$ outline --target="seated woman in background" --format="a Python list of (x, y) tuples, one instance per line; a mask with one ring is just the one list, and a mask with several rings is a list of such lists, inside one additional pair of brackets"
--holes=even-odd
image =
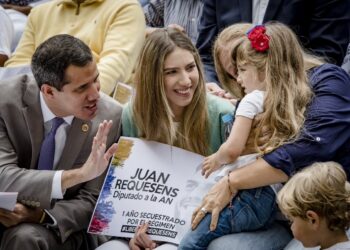
[(206, 86), (209, 93), (228, 99), (233, 103), (236, 104), (238, 99), (241, 99), (244, 95), (243, 89), (239, 87), (236, 83), (237, 71), (235, 64), (234, 66), (231, 58), (231, 54), (232, 50), (235, 45), (234, 41), (241, 37), (248, 32), (252, 25), (248, 23), (244, 23), (236, 25), (232, 25), (222, 30), (216, 40), (213, 47), (213, 55), (215, 68), (219, 81), (224, 88), (224, 90), (215, 83), (207, 83)]
[[(122, 119), (123, 136), (138, 137), (172, 145), (206, 156), (216, 151), (224, 141), (224, 136), (221, 121), (221, 115), (234, 112), (234, 106), (228, 101), (212, 95), (206, 94), (202, 65), (197, 51), (189, 38), (181, 32), (175, 29), (159, 29), (148, 36), (144, 45), (135, 74), (136, 93), (134, 99), (124, 108)], [(134, 237), (129, 243), (131, 249), (155, 248), (158, 244), (152, 241), (146, 233), (147, 229), (147, 223), (138, 229)], [(127, 242), (121, 239), (108, 242), (97, 249), (129, 249)], [(162, 244), (157, 248), (166, 249), (178, 249), (174, 244)]]

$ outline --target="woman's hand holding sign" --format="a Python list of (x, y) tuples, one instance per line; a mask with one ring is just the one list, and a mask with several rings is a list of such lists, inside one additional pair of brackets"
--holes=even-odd
[(148, 225), (148, 223), (144, 223), (146, 224), (139, 225), (136, 229), (134, 236), (130, 241), (129, 244), (130, 249), (133, 250), (149, 249), (153, 249), (157, 247), (157, 245), (150, 237), (147, 233)]

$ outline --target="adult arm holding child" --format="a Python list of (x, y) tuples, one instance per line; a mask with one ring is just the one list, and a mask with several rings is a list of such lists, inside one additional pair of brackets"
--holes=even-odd
[(239, 190), (251, 189), (253, 188), (267, 186), (276, 183), (282, 183), (287, 181), (288, 177), (284, 172), (269, 165), (266, 161), (260, 158), (258, 160), (244, 167), (236, 169), (230, 173), (227, 177), (221, 179), (215, 184), (204, 198), (201, 205), (194, 211), (192, 219), (192, 229), (195, 229), (204, 217), (206, 214), (199, 213), (201, 208), (205, 207), (206, 210), (211, 213), (211, 219), (210, 230), (215, 230), (218, 220), (220, 212), (226, 207)]

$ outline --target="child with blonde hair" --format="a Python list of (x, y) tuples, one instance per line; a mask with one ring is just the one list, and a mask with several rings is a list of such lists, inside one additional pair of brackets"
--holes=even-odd
[[(304, 68), (304, 53), (292, 31), (284, 25), (275, 23), (264, 26), (256, 26), (246, 34), (231, 42), (235, 46), (230, 54), (237, 67), (237, 79), (231, 83), (238, 89), (243, 90), (245, 94), (236, 111), (236, 116), (231, 133), (227, 141), (222, 145), (218, 151), (205, 159), (203, 165), (203, 173), (206, 177), (223, 165), (234, 162), (242, 154), (252, 127), (252, 121), (256, 115), (262, 113), (255, 135), (256, 143), (263, 127), (268, 127), (272, 133), (271, 138), (261, 147), (256, 147), (257, 151), (262, 154), (269, 152), (287, 142), (296, 138), (299, 133), (304, 121), (304, 113), (312, 95)], [(289, 47), (285, 46), (288, 41)]]
[[(244, 96), (236, 110), (234, 123), (228, 139), (217, 152), (205, 158), (202, 169), (202, 174), (206, 177), (224, 165), (235, 162), (242, 155), (251, 132), (253, 120), (257, 114), (261, 114), (254, 133), (255, 151), (261, 155), (272, 151), (280, 146), (297, 139), (304, 122), (304, 113), (312, 97), (312, 92), (309, 86), (304, 64), (304, 58), (305, 54), (295, 35), (287, 26), (277, 23), (254, 26), (245, 33), (246, 24), (237, 24), (230, 27), (230, 31), (236, 38), (230, 41), (232, 70), (231, 84), (235, 84), (235, 88), (243, 92)], [(274, 219), (274, 213), (276, 209), (275, 197), (281, 185), (275, 185), (260, 187), (253, 189), (243, 190), (237, 194), (234, 190), (229, 190), (231, 194), (231, 203), (221, 211), (216, 229), (211, 223), (211, 216), (206, 216), (208, 211), (205, 206), (201, 206), (194, 211), (193, 218), (203, 219), (198, 227), (186, 234), (180, 245), (179, 249), (206, 249), (212, 240), (223, 235), (266, 228)], [(256, 159), (260, 155), (254, 154), (246, 157), (243, 164), (241, 160), (231, 165), (231, 170), (240, 167)], [(270, 130), (271, 138), (263, 144), (258, 143), (258, 138), (266, 127)], [(230, 171), (225, 177), (230, 185)], [(236, 80), (234, 74), (237, 67)], [(217, 58), (223, 54), (217, 53)], [(222, 171), (227, 171), (227, 167)]]
[(315, 163), (299, 172), (294, 175), (279, 192), (277, 197), (279, 206), (281, 210), (291, 222), (291, 229), (295, 238), (302, 242), (305, 247), (311, 247), (320, 246), (321, 249), (333, 250), (338, 249), (350, 249), (350, 242), (345, 231), (350, 227), (350, 186), (345, 173), (341, 166), (334, 162), (325, 162), (321, 163)]

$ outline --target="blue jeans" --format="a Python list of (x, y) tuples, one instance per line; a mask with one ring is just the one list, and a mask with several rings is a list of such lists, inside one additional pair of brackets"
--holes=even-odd
[(195, 249), (202, 250), (206, 249), (211, 241), (219, 237), (229, 234), (256, 230), (265, 228), (269, 223), (273, 221), (273, 215), (276, 210), (275, 193), (270, 186), (265, 187), (240, 191), (232, 201), (232, 207), (227, 207), (222, 210), (219, 216), (217, 227), (214, 231), (210, 231), (211, 214), (207, 214), (199, 224), (195, 230), (190, 230), (181, 241), (178, 249), (183, 250), (191, 250)]
[(287, 227), (279, 222), (280, 221), (276, 221), (265, 230), (259, 230), (252, 232), (247, 232), (231, 234), (223, 236), (212, 241), (208, 247), (208, 250), (256, 250), (254, 249), (263, 250), (282, 250), (288, 243), (292, 239), (292, 235), (289, 231)]

